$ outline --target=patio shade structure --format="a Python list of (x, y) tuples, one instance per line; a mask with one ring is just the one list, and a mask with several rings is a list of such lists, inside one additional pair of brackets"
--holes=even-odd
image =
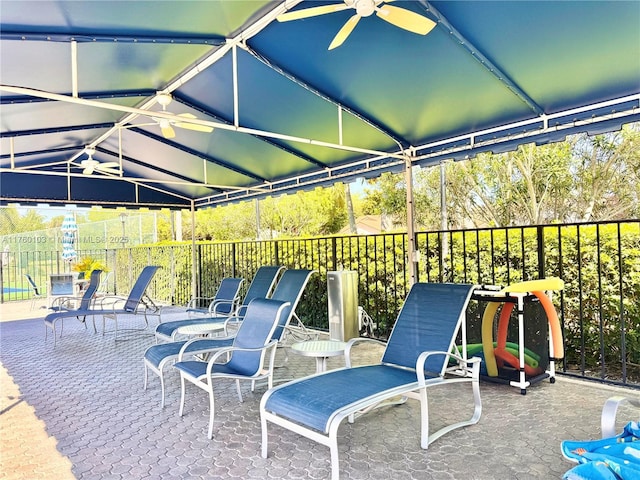
[[(505, 152), (530, 141), (540, 144), (561, 140), (575, 132), (601, 133), (640, 119), (640, 3), (636, 1), (400, 1), (390, 4), (436, 25), (426, 34), (410, 32), (395, 13), (382, 19), (390, 6), (379, 0), (289, 1), (95, 1), (91, 2), (4, 0), (0, 12), (0, 204), (62, 204), (195, 209), (274, 195), (406, 169), (473, 157), (484, 151)], [(325, 14), (283, 21), (282, 14), (323, 6)], [(339, 31), (342, 44), (328, 51)]]

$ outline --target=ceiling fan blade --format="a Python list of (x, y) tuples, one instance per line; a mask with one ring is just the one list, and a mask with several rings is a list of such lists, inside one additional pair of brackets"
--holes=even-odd
[(115, 175), (120, 175), (121, 171), (119, 169), (113, 168), (99, 168), (99, 171), (105, 173), (107, 173)]
[(213, 127), (209, 127), (207, 126), (189, 123), (182, 122), (178, 122), (174, 124), (177, 128), (178, 127), (195, 131), (210, 133), (214, 130)]
[(331, 50), (340, 46), (346, 39), (351, 33), (357, 24), (361, 17), (357, 13), (348, 20), (338, 32), (329, 46), (327, 50)]
[(175, 138), (175, 132), (173, 128), (169, 125), (165, 125), (167, 126), (161, 126), (161, 131), (164, 137), (168, 139), (173, 138)]
[[(185, 122), (177, 122), (173, 125), (177, 127), (193, 130), (196, 131), (209, 133), (213, 131), (213, 127)], [(177, 115), (184, 118), (197, 119), (197, 117), (190, 113), (185, 113)]]
[(92, 166), (85, 168), (82, 172), (83, 175), (91, 175), (93, 173), (94, 169), (94, 167)]
[(283, 22), (312, 17), (344, 10), (351, 8), (344, 3), (338, 4), (326, 5), (294, 11), (287, 12), (276, 17), (279, 22)]
[(384, 5), (376, 10), (376, 15), (383, 20), (398, 27), (418, 34), (425, 35), (431, 31), (435, 26), (437, 24), (430, 19), (421, 15), (406, 9), (389, 5)]
[(117, 162), (105, 162), (98, 165), (98, 169), (113, 168), (119, 168), (120, 164)]

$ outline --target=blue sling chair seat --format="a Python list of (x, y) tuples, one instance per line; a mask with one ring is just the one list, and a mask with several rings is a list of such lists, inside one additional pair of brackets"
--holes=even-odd
[[(470, 285), (416, 283), (411, 289), (400, 312), (387, 344), (380, 364), (356, 367), (351, 367), (350, 350), (355, 343), (367, 340), (360, 338), (349, 340), (345, 354), (347, 367), (292, 381), (268, 390), (261, 399), (262, 456), (266, 459), (268, 450), (267, 423), (271, 422), (293, 431), (330, 448), (332, 479), (337, 480), (339, 476), (337, 435), (340, 424), (347, 417), (351, 423), (355, 417), (381, 405), (384, 401), (399, 395), (419, 400), (421, 408), (421, 447), (425, 449), (440, 436), (456, 428), (478, 423), (481, 413), (481, 403), (479, 387), (480, 358), (466, 359), (466, 348), (460, 357), (455, 348), (456, 335), (461, 328), (463, 346), (466, 341), (465, 311), (474, 287)], [(472, 418), (444, 427), (429, 436), (427, 387), (455, 382), (471, 383), (474, 402)]]
[[(270, 388), (272, 384), (273, 370), (277, 341), (273, 337), (286, 308), (291, 305), (287, 302), (271, 299), (254, 299), (247, 307), (245, 316), (230, 347), (220, 349), (211, 355), (208, 361), (192, 360), (184, 360), (182, 355), (174, 366), (181, 374), (181, 398), (179, 416), (183, 416), (186, 384), (187, 380), (209, 393), (210, 413), (208, 435), (209, 440), (213, 435), (215, 404), (213, 385), (220, 380), (225, 379), (236, 380), (236, 387), (240, 402), (243, 401), (240, 386), (240, 380), (250, 380), (254, 386), (256, 380), (267, 379)], [(228, 361), (219, 363), (223, 355)]]
[[(144, 378), (144, 389), (147, 389), (148, 373), (150, 371), (160, 376), (161, 390), (161, 408), (165, 403), (165, 391), (164, 372), (167, 365), (171, 365), (179, 356), (185, 353), (192, 355), (203, 355), (214, 349), (231, 345), (234, 337), (229, 336), (225, 325), (225, 336), (216, 338), (196, 339), (188, 341), (179, 341), (159, 344), (148, 347), (144, 354), (145, 373)], [(279, 341), (288, 325), (295, 314), (295, 310), (310, 277), (316, 271), (292, 269), (284, 272), (271, 297), (273, 299), (288, 303), (281, 316), (281, 321), (273, 336), (274, 339)], [(226, 323), (235, 322), (236, 317), (228, 318)], [(281, 269), (281, 267), (260, 267), (269, 269), (276, 268)], [(246, 313), (246, 307), (244, 307), (242, 313)]]
[(87, 316), (92, 316), (95, 331), (95, 316), (98, 315), (102, 316), (103, 328), (103, 336), (105, 332), (105, 323), (107, 318), (115, 320), (115, 339), (118, 340), (118, 315), (144, 315), (145, 323), (148, 327), (147, 315), (157, 315), (159, 310), (150, 297), (146, 296), (146, 291), (152, 279), (156, 272), (160, 267), (156, 266), (148, 266), (143, 268), (131, 290), (127, 298), (108, 296), (102, 297), (99, 304), (95, 304), (93, 308), (57, 312), (49, 314), (45, 318), (45, 327), (48, 323), (52, 325), (59, 319), (68, 317)]
[(93, 270), (90, 278), (90, 282), (85, 290), (77, 308), (73, 308), (73, 304), (78, 300), (77, 297), (64, 296), (55, 298), (51, 306), (52, 311), (59, 313), (59, 315), (53, 314), (47, 315), (44, 321), (45, 329), (45, 341), (47, 340), (48, 334), (48, 330), (51, 329), (54, 337), (54, 346), (56, 343), (56, 325), (59, 320), (61, 325), (60, 332), (60, 337), (62, 337), (64, 322), (64, 318), (75, 317), (80, 321), (86, 325), (86, 313), (82, 313), (90, 309), (98, 289), (102, 270)]

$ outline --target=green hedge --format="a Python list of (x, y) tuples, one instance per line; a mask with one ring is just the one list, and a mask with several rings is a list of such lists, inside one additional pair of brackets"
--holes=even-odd
[[(418, 277), (420, 281), (441, 281), (500, 285), (557, 275), (565, 281), (565, 290), (554, 295), (565, 337), (566, 369), (602, 378), (622, 378), (624, 366), (629, 377), (640, 380), (640, 221), (635, 220), (617, 223), (490, 229), (447, 232), (421, 232), (416, 235), (416, 244), (420, 254)], [(246, 278), (248, 283), (260, 265), (282, 265), (288, 268), (307, 268), (317, 270), (297, 310), (299, 317), (309, 326), (327, 329), (326, 272), (341, 269), (358, 271), (359, 280), (359, 302), (378, 325), (378, 336), (387, 337), (408, 290), (409, 280), (406, 236), (402, 234), (385, 235), (333, 237), (230, 243), (199, 243), (196, 247), (201, 293), (212, 295), (223, 277), (234, 276)], [(168, 302), (185, 304), (191, 296), (191, 245), (160, 246), (118, 250), (118, 284), (121, 291), (127, 291), (129, 283), (145, 265), (155, 264), (163, 266), (153, 285), (155, 297)]]

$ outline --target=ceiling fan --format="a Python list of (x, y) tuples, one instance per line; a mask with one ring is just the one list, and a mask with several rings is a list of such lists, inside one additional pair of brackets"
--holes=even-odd
[[(188, 129), (196, 131), (209, 133), (213, 131), (212, 127), (185, 122), (175, 122), (166, 118), (152, 117), (155, 122), (160, 126), (163, 136), (168, 139), (175, 137), (175, 131), (172, 127), (176, 127)], [(166, 110), (166, 108), (172, 101), (172, 97), (169, 93), (159, 92), (156, 96), (157, 101), (162, 107), (162, 111), (165, 113), (172, 113)], [(188, 119), (196, 119), (197, 117), (190, 113), (183, 113), (176, 116)]]
[(82, 174), (87, 175), (92, 175), (96, 171), (103, 173), (118, 175), (121, 173), (120, 166), (118, 162), (106, 162), (102, 163), (92, 158), (92, 155), (95, 154), (95, 149), (91, 147), (86, 147), (85, 150), (88, 156), (88, 158), (80, 162), (80, 167), (83, 168)]
[(329, 50), (339, 47), (344, 42), (354, 29), (361, 18), (370, 16), (374, 13), (383, 20), (398, 27), (418, 34), (425, 35), (435, 27), (436, 23), (430, 19), (407, 9), (385, 4), (394, 0), (343, 0), (343, 3), (326, 5), (288, 12), (278, 16), (276, 20), (283, 22), (317, 16), (353, 8), (356, 12), (344, 25), (338, 32), (329, 46)]

